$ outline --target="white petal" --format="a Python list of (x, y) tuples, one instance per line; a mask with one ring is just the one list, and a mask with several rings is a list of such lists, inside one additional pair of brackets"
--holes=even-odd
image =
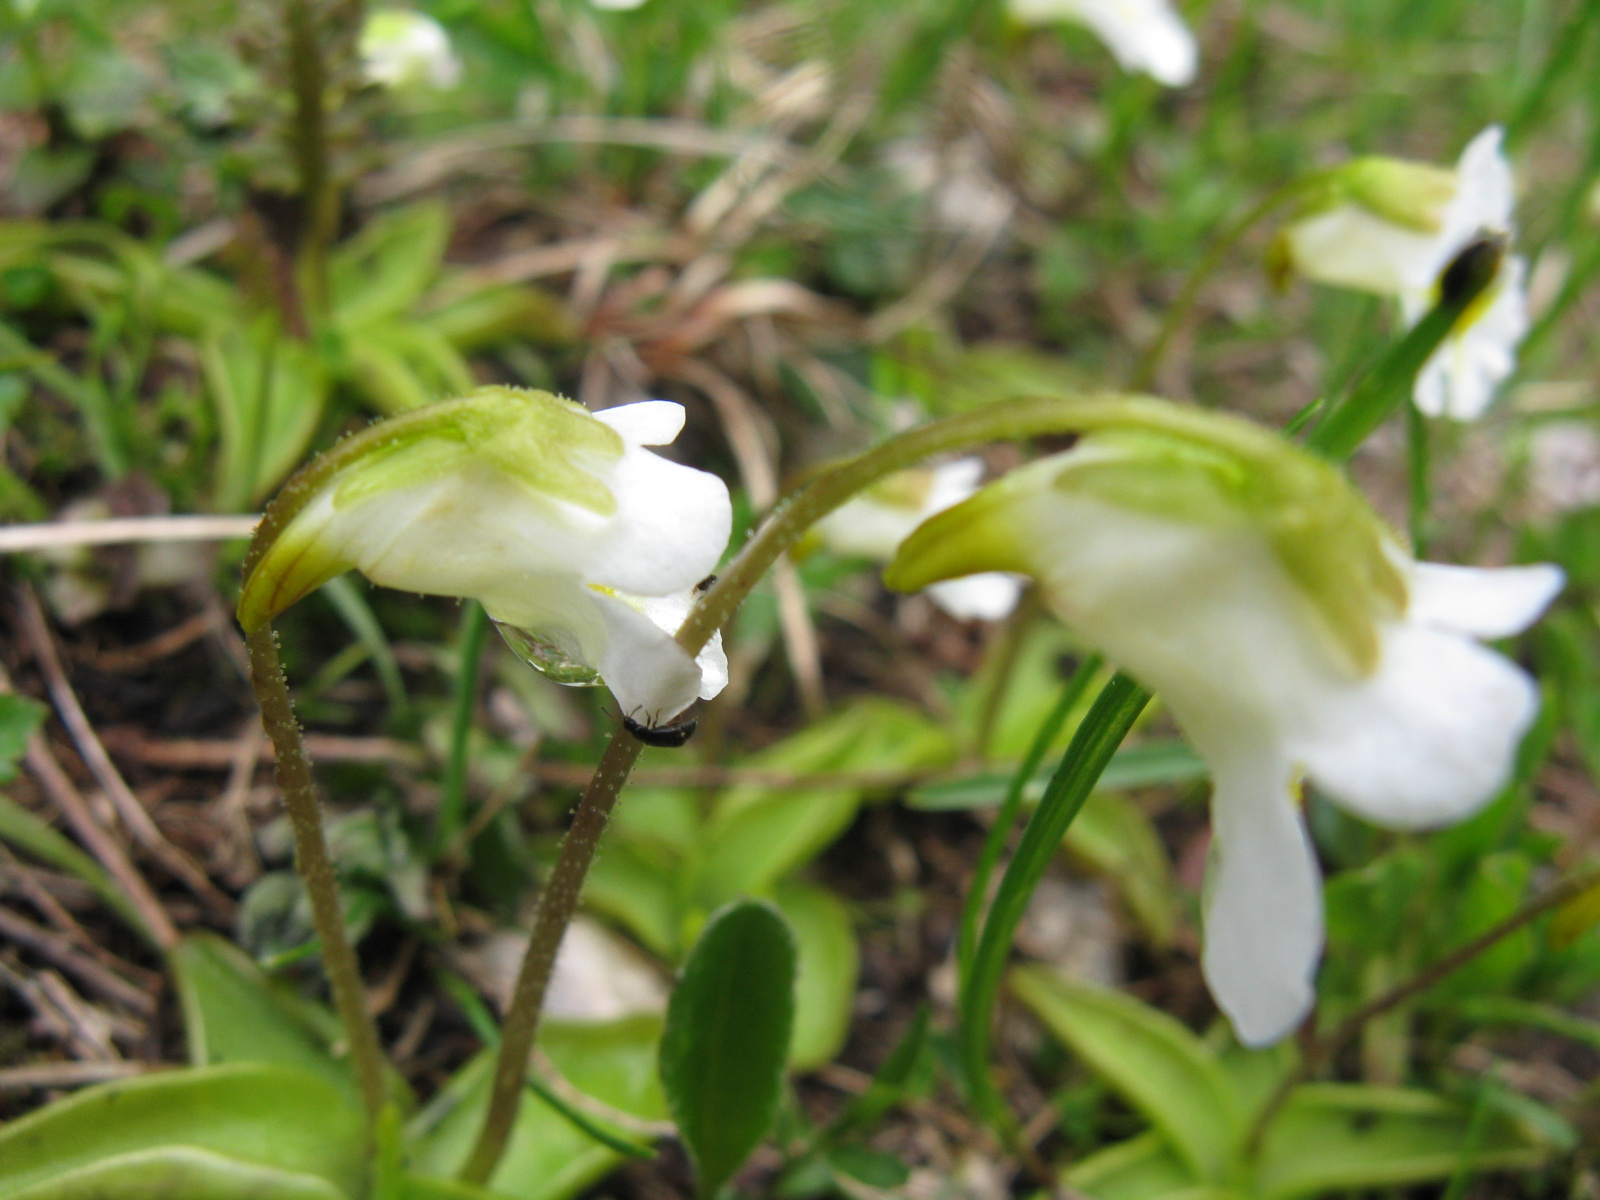
[(1480, 299), (1418, 372), (1413, 395), (1419, 411), (1431, 416), (1448, 416), (1458, 420), (1475, 420), (1489, 407), (1499, 388), (1515, 369), (1516, 349), (1529, 328), (1524, 282), (1525, 262), (1516, 255), (1504, 261), (1487, 303)]
[(631, 443), (606, 480), (617, 502), (617, 512), (587, 549), (585, 577), (591, 582), (637, 595), (661, 595), (689, 589), (715, 570), (731, 534), (732, 510), (726, 485), (714, 475), (675, 463)]
[(645, 614), (620, 598), (594, 593), (606, 625), (606, 642), (595, 664), (616, 699), (622, 714), (644, 725), (666, 724), (700, 697), (702, 671), (684, 649)]
[(1565, 584), (1563, 570), (1551, 564), (1489, 569), (1420, 562), (1412, 566), (1407, 620), (1480, 638), (1501, 638), (1516, 635), (1532, 625)]
[[(623, 597), (636, 606), (661, 629), (671, 636), (675, 636), (701, 593), (696, 588), (662, 597)], [(701, 672), (699, 699), (708, 700), (713, 698), (726, 687), (728, 680), (728, 665), (719, 630), (703, 647), (696, 659), (696, 663)]]
[(859, 557), (881, 562), (892, 559), (899, 545), (926, 517), (922, 511), (885, 503), (869, 495), (858, 495), (822, 519), (814, 527), (830, 551), (843, 557)]
[(1510, 231), (1514, 207), (1514, 179), (1511, 167), (1503, 152), (1503, 129), (1496, 124), (1481, 131), (1465, 148), (1457, 164), (1457, 189), (1443, 216), (1443, 225), (1446, 239), (1463, 245), (1483, 231), (1506, 232)]
[(669, 444), (675, 440), (685, 424), (686, 414), (682, 405), (670, 401), (648, 400), (605, 409), (593, 414), (597, 419), (610, 426), (631, 443), (648, 446)]
[(1420, 277), (1432, 284), (1436, 236), (1402, 227), (1356, 205), (1344, 204), (1295, 222), (1286, 231), (1291, 258), (1297, 271), (1316, 282), (1388, 295), (1400, 293), (1409, 281)]
[(1342, 805), (1376, 823), (1399, 828), (1427, 827), (1462, 819), (1490, 800), (1508, 779), (1520, 740), (1538, 711), (1539, 693), (1527, 675), (1510, 661), (1465, 637), (1407, 620), (1385, 630), (1379, 668), (1373, 676), (1324, 692), (1311, 723), (1295, 739), (1290, 751), (1320, 787)]
[(1018, 19), (1033, 24), (1067, 19), (1087, 25), (1098, 35), (1125, 69), (1144, 71), (1163, 84), (1180, 87), (1193, 81), (1198, 67), (1198, 50), (1192, 34), (1168, 0), (1010, 0), (1010, 10)]
[(975, 457), (970, 457), (939, 464), (933, 468), (933, 480), (920, 514), (923, 519), (963, 501), (976, 492), (985, 469), (984, 461)]
[(941, 609), (960, 620), (1001, 620), (1015, 609), (1024, 583), (1016, 576), (1000, 572), (988, 572), (935, 583), (925, 590)]
[(1260, 1047), (1279, 1040), (1298, 1025), (1313, 1004), (1315, 971), (1323, 942), (1320, 875), (1311, 845), (1291, 797), (1291, 770), (1273, 747), (1240, 744), (1210, 758), (1214, 782), (1212, 805), (1213, 842), (1205, 896), (1203, 970), (1211, 992), (1231, 1021), (1241, 1043)]

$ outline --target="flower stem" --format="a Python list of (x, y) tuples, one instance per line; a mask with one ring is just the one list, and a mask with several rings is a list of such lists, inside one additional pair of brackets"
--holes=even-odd
[(1359, 1008), (1325, 1036), (1313, 1038), (1303, 1053), (1300, 1065), (1283, 1079), (1256, 1116), (1245, 1145), (1251, 1156), (1258, 1151), (1266, 1131), (1295, 1089), (1310, 1080), (1322, 1066), (1334, 1059), (1361, 1031), (1368, 1022), (1387, 1013), (1425, 991), (1527, 925), (1600, 884), (1600, 868), (1588, 868), (1571, 875), (1482, 934)]
[(1139, 357), (1131, 377), (1131, 387), (1138, 391), (1151, 387), (1159, 373), (1172, 340), (1188, 320), (1204, 286), (1254, 226), (1323, 181), (1325, 172), (1315, 172), (1282, 185), (1266, 195), (1223, 232), (1211, 241), (1209, 249), (1191, 270), (1178, 295), (1167, 310), (1157, 334)]
[(562, 937), (574, 913), (585, 880), (611, 812), (643, 745), (621, 728), (612, 737), (579, 804), (572, 823), (562, 841), (555, 866), (541, 893), (534, 925), (501, 1031), (501, 1039), (485, 1122), (460, 1177), (465, 1182), (484, 1187), (503, 1155), (519, 1110), (529, 1058), (537, 1031), (544, 997)]
[(294, 106), (290, 136), (304, 208), (304, 225), (300, 243), (300, 256), (305, 274), (306, 300), (315, 318), (326, 316), (328, 297), (327, 252), (337, 221), (337, 205), (329, 159), (327, 98), (328, 69), (319, 39), (318, 21), (310, 0), (287, 0), (285, 16), (288, 38), (288, 71)]
[(346, 934), (338, 887), (327, 845), (315, 783), (292, 706), (278, 653), (276, 636), (269, 622), (247, 633), (252, 686), (260, 705), (264, 729), (273, 743), (276, 756), (276, 777), (295, 837), (295, 864), (308, 892), (313, 926), (319, 940), (321, 959), (332, 990), (335, 1007), (344, 1029), (357, 1083), (366, 1112), (369, 1139), (373, 1133), (383, 1102), (383, 1058), (375, 1026), (367, 1011), (359, 964)]
[(441, 794), (434, 837), (435, 850), (442, 850), (451, 846), (462, 826), (464, 813), (468, 752), (474, 711), (477, 697), (479, 672), (484, 652), (489, 622), (486, 611), (480, 603), (470, 600), (464, 604), (460, 625), (460, 655), (455, 686), (449, 754)]

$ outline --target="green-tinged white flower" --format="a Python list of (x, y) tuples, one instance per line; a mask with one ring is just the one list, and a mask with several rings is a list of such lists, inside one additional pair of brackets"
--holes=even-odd
[(386, 87), (426, 86), (438, 89), (454, 88), (461, 80), (462, 66), (451, 47), (448, 35), (440, 24), (425, 14), (401, 9), (376, 9), (367, 17), (358, 40), (364, 75), (369, 82)]
[(717, 638), (694, 661), (672, 638), (693, 603), (695, 586), (714, 569), (730, 535), (731, 508), (726, 486), (713, 475), (668, 461), (643, 447), (671, 443), (684, 424), (682, 406), (659, 400), (621, 406), (596, 414), (544, 392), (488, 387), (382, 422), (339, 444), (292, 479), (268, 509), (246, 570), (238, 617), (247, 630), (259, 627), (301, 597), (345, 570), (359, 569), (375, 583), (416, 592), (478, 599), (523, 659), (565, 684), (606, 683), (626, 716), (649, 726), (668, 721), (696, 699), (715, 695), (726, 684), (726, 662)]
[(1052, 610), (1088, 643), (1160, 695), (1212, 773), (1214, 842), (1205, 901), (1204, 974), (1245, 1044), (1269, 1044), (1294, 1028), (1310, 1006), (1323, 935), (1319, 870), (1298, 806), (1298, 781), (1306, 776), (1330, 799), (1379, 824), (1413, 829), (1462, 819), (1484, 804), (1507, 780), (1517, 745), (1539, 706), (1535, 685), (1517, 666), (1477, 642), (1518, 633), (1535, 619), (1562, 584), (1555, 566), (1478, 569), (1415, 562), (1334, 467), (1243, 421), (1217, 416), (1185, 433), (1118, 430), (1089, 435), (1070, 451), (1025, 466), (924, 524), (905, 542), (885, 578), (903, 591), (976, 570), (1011, 570), (1033, 575)]
[(1169, 0), (1009, 0), (1009, 10), (1016, 19), (1032, 25), (1069, 21), (1087, 26), (1103, 41), (1124, 69), (1144, 72), (1166, 86), (1182, 86), (1194, 81), (1198, 67), (1198, 48), (1192, 33)]
[[(968, 498), (976, 491), (985, 466), (979, 458), (966, 458), (927, 468), (915, 468), (892, 475), (823, 518), (815, 527), (824, 544), (837, 555), (889, 562), (903, 541), (927, 518)], [(953, 616), (961, 620), (1005, 618), (1015, 607), (1023, 585), (1015, 576), (994, 571), (943, 581), (928, 587), (929, 598)]]
[[(1329, 177), (1327, 190), (1285, 230), (1282, 246), (1290, 265), (1312, 280), (1396, 297), (1407, 324), (1416, 322), (1437, 300), (1440, 273), (1469, 243), (1486, 234), (1510, 237), (1513, 232), (1513, 177), (1502, 150), (1503, 130), (1491, 125), (1466, 147), (1454, 171), (1388, 158), (1362, 158), (1345, 165)], [(1524, 259), (1507, 254), (1494, 281), (1467, 312), (1418, 375), (1413, 396), (1422, 412), (1468, 420), (1480, 417), (1515, 366), (1515, 350), (1528, 329)]]

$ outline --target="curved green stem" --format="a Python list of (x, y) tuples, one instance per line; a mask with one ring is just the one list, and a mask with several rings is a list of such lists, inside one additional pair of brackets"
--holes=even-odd
[(988, 442), (1021, 440), (1049, 434), (1083, 433), (1115, 426), (1133, 426), (1182, 434), (1199, 432), (1216, 437), (1216, 418), (1148, 397), (1124, 393), (1108, 392), (1069, 396), (1018, 397), (911, 429), (814, 476), (810, 482), (780, 501), (761, 528), (720, 574), (717, 583), (701, 598), (676, 636), (689, 653), (698, 653), (714, 633), (724, 626), (769, 567), (799, 541), (812, 524), (879, 479), (931, 456), (965, 450)]
[(958, 979), (964, 984), (970, 973), (971, 959), (987, 898), (990, 881), (1023, 802), (1027, 786), (1075, 706), (1102, 665), (1100, 655), (1091, 655), (1080, 664), (1068, 680), (1055, 706), (1040, 725), (1028, 750), (1008, 785), (1008, 790), (989, 830), (975, 867), (963, 913), (957, 943)]
[(1138, 391), (1151, 386), (1159, 372), (1171, 342), (1190, 317), (1202, 289), (1250, 230), (1261, 221), (1321, 183), (1327, 172), (1314, 172), (1279, 187), (1262, 198), (1236, 221), (1212, 241), (1207, 251), (1190, 271), (1178, 295), (1167, 310), (1157, 334), (1140, 356), (1131, 377), (1131, 386)]
[(1066, 830), (1081, 809), (1110, 760), (1150, 698), (1150, 693), (1120, 672), (1109, 681), (1078, 728), (1039, 805), (1030, 818), (991, 907), (959, 994), (959, 1048), (964, 1080), (975, 1108), (1002, 1133), (1014, 1125), (990, 1072), (991, 1020), (1015, 932), (1037, 885), (1056, 854)]
[(346, 934), (338, 886), (327, 844), (314, 779), (292, 706), (277, 649), (276, 636), (269, 623), (247, 632), (252, 685), (262, 710), (263, 725), (275, 748), (277, 780), (294, 833), (296, 868), (304, 882), (310, 903), (312, 923), (320, 943), (320, 954), (347, 1042), (359, 1089), (366, 1112), (369, 1140), (374, 1134), (383, 1102), (383, 1057), (375, 1025), (367, 1010), (359, 963)]

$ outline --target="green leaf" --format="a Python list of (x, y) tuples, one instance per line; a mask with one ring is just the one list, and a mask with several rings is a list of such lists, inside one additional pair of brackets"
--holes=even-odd
[[(1203, 779), (1207, 776), (1207, 766), (1180, 739), (1161, 739), (1122, 748), (1114, 755), (1097, 785), (1098, 790), (1109, 790), (1157, 786)], [(964, 778), (920, 784), (908, 794), (906, 802), (909, 807), (926, 811), (963, 810), (998, 805), (1004, 797), (1010, 774), (1000, 771), (987, 771)], [(1036, 803), (1043, 795), (1052, 774), (1049, 770), (1040, 772), (1025, 786), (1024, 797), (1025, 802)]]
[(784, 1063), (793, 1030), (796, 950), (793, 936), (775, 908), (758, 901), (738, 901), (714, 913), (689, 956), (670, 1001), (660, 1052), (660, 1075), (682, 1139), (695, 1163), (701, 1197), (714, 1196), (766, 1134), (775, 1116), (783, 1082)]
[[(120, 1155), (151, 1154), (180, 1147), (204, 1152), (250, 1166), (313, 1177), (330, 1185), (327, 1193), (355, 1195), (364, 1176), (360, 1106), (319, 1076), (287, 1067), (234, 1064), (146, 1075), (90, 1088), (0, 1128), (0, 1199), (58, 1195), (40, 1188)], [(101, 1192), (62, 1190), (60, 1196), (87, 1197)], [(246, 1194), (223, 1190), (209, 1195)]]
[(1224, 1183), (1243, 1130), (1243, 1115), (1220, 1063), (1195, 1035), (1169, 1015), (1120, 992), (1067, 979), (1042, 967), (1019, 967), (1009, 975), (1014, 992), (1052, 1032), (1166, 1135), (1185, 1164), (1205, 1183)]
[(1177, 897), (1169, 857), (1149, 817), (1127, 797), (1101, 791), (1091, 794), (1062, 842), (1070, 854), (1105, 876), (1117, 889), (1155, 947), (1166, 947), (1172, 941), (1176, 920)]
[[(360, 1097), (349, 1059), (335, 1057), (330, 1047), (344, 1038), (335, 1014), (299, 996), (287, 986), (270, 980), (249, 958), (221, 936), (205, 931), (188, 933), (169, 955), (182, 1004), (190, 1061), (196, 1067), (230, 1063), (261, 1063), (292, 1067), (318, 1076), (344, 1093), (353, 1105)], [(396, 1072), (387, 1073), (391, 1093), (408, 1109), (414, 1103), (408, 1089)]]
[(796, 1070), (814, 1069), (830, 1061), (841, 1050), (848, 1035), (859, 966), (859, 951), (848, 908), (833, 894), (813, 885), (792, 881), (775, 888), (772, 899), (793, 931), (798, 951), (794, 1025), (788, 1055), (789, 1066)]
[(14, 1193), (6, 1193), (8, 1200), (216, 1200), (220, 1197), (248, 1197), (252, 1200), (347, 1200), (346, 1193), (316, 1176), (264, 1167), (187, 1146), (169, 1146), (105, 1158)]
[[(784, 790), (740, 786), (722, 795), (706, 833), (692, 895), (708, 909), (740, 895), (762, 894), (813, 857), (851, 823), (868, 789), (858, 787)], [(745, 765), (768, 771), (803, 773), (865, 769), (888, 771), (936, 766), (948, 761), (954, 751), (948, 732), (908, 705), (876, 697), (860, 701), (747, 760)]]
[(679, 955), (682, 937), (679, 870), (676, 864), (664, 864), (646, 849), (624, 838), (609, 839), (604, 852), (597, 856), (584, 887), (584, 908), (603, 914), (621, 923), (651, 951), (671, 961)]
[(867, 1090), (859, 1094), (833, 1118), (819, 1136), (819, 1143), (831, 1140), (852, 1129), (871, 1127), (910, 1090), (928, 1040), (930, 1009), (924, 1002), (917, 1009), (901, 1038), (876, 1072)]
[(0, 782), (8, 782), (17, 776), (16, 762), (24, 755), (31, 737), (40, 727), (48, 711), (44, 704), (14, 693), (2, 693), (0, 697)]
[(329, 261), (329, 285), (335, 322), (348, 331), (402, 314), (414, 306), (438, 274), (450, 231), (449, 213), (442, 204), (420, 204), (380, 216), (335, 250)]
[[(666, 1106), (655, 1070), (661, 1023), (658, 1018), (642, 1016), (601, 1024), (545, 1023), (538, 1044), (566, 1080), (579, 1091), (616, 1112), (655, 1122), (666, 1116)], [(526, 1200), (563, 1200), (587, 1188), (622, 1161), (620, 1153), (596, 1141), (533, 1093), (525, 1095), (506, 1152), (489, 1185), (493, 1192)], [(452, 1178), (464, 1163), (481, 1126), (494, 1066), (493, 1053), (484, 1053), (463, 1068), (410, 1124), (408, 1142), (413, 1170), (429, 1177)]]
[(1114, 753), (1149, 702), (1151, 695), (1119, 671), (1103, 688), (1074, 734), (1043, 799), (1028, 821), (990, 907), (959, 990), (959, 1047), (962, 1077), (971, 1099), (987, 1121), (999, 1124), (1011, 1119), (991, 1076), (989, 1058), (992, 1017), (1017, 927), (1033, 894), (1057, 852), (1062, 839)]
[(1202, 1186), (1193, 1172), (1180, 1158), (1166, 1138), (1156, 1131), (1150, 1131), (1094, 1153), (1073, 1166), (1062, 1178), (1069, 1187), (1096, 1200), (1168, 1200)]
[(1466, 1108), (1424, 1091), (1363, 1085), (1321, 1084), (1298, 1087), (1266, 1132), (1256, 1166), (1256, 1192), (1264, 1200), (1284, 1200), (1327, 1193), (1403, 1186), (1448, 1178), (1463, 1165), (1475, 1170), (1531, 1167), (1542, 1161), (1549, 1151), (1531, 1139), (1518, 1123), (1495, 1113), (1474, 1132), (1473, 1149), (1464, 1153), (1471, 1115)]

